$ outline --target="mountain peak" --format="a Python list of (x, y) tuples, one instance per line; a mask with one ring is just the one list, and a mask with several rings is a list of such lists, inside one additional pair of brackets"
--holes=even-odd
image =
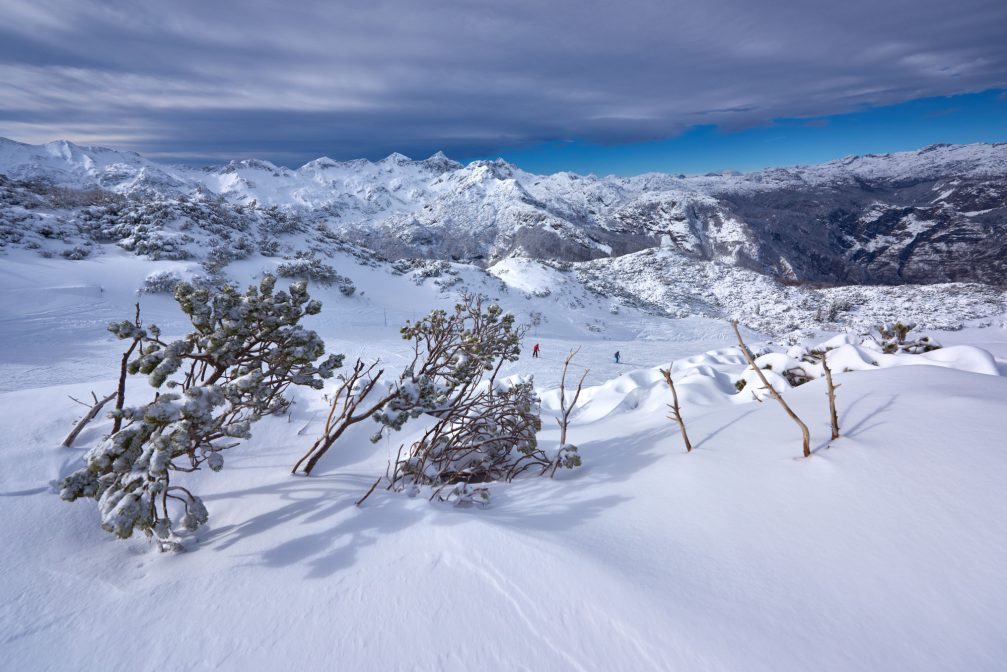
[(390, 163), (400, 165), (412, 162), (411, 158), (398, 152), (394, 152), (383, 159), (377, 162), (381, 164)]
[(422, 162), (426, 166), (434, 168), (442, 172), (446, 172), (450, 170), (456, 170), (462, 168), (462, 164), (449, 158), (443, 151), (439, 150)]

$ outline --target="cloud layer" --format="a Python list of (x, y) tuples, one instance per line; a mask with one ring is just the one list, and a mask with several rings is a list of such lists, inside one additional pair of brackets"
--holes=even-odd
[(379, 157), (396, 150), (419, 157), (440, 149), (457, 156), (487, 154), (522, 145), (570, 139), (604, 143), (638, 142), (669, 137), (700, 123), (736, 128), (765, 124), (778, 117), (811, 117), (847, 112), (865, 104), (879, 104), (1007, 86), (1006, 3), (1001, 1), (859, 0), (836, 2), (717, 0), (530, 1), (414, 0), (279, 3), (258, 1), (141, 3), (112, 0), (0, 0), (0, 134), (31, 142), (62, 138), (117, 145), (167, 159), (206, 160), (253, 155), (293, 165), (325, 153), (336, 158)]

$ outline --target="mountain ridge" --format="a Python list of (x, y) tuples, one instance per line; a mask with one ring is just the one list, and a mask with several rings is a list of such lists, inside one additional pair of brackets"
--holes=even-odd
[(562, 261), (585, 261), (658, 248), (672, 248), (693, 258), (731, 264), (790, 281), (866, 284), (888, 284), (972, 281), (1002, 285), (1007, 277), (1007, 143), (941, 144), (910, 152), (849, 156), (822, 164), (683, 177), (659, 172), (629, 177), (582, 175), (566, 172), (537, 176), (501, 159), (460, 164), (440, 152), (420, 161), (395, 153), (379, 161), (316, 159), (294, 169), (255, 159), (234, 160), (225, 165), (194, 168), (153, 162), (136, 153), (59, 141), (36, 146), (5, 139), (0, 140), (0, 173), (13, 180), (40, 181), (72, 189), (98, 189), (129, 197), (148, 199), (194, 199), (208, 195), (236, 207), (273, 207), (315, 224), (324, 223), (346, 239), (391, 258), (408, 257), (464, 261), (486, 266), (511, 256)]

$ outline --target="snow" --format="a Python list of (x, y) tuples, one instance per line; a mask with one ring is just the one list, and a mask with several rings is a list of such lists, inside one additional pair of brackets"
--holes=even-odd
[[(222, 472), (186, 474), (208, 506), (210, 520), (181, 554), (159, 553), (143, 539), (119, 541), (101, 530), (94, 502), (60, 502), (54, 486), (109, 429), (110, 420), (92, 422), (71, 449), (57, 447), (84, 409), (71, 401), (114, 390), (121, 345), (104, 330), (106, 321), (128, 319), (139, 299), (145, 324), (157, 323), (168, 337), (182, 332), (181, 314), (167, 295), (135, 294), (151, 271), (195, 272), (196, 262), (150, 261), (114, 249), (77, 263), (11, 251), (0, 265), (0, 539), (0, 628), (5, 667), (12, 669), (182, 669), (513, 670), (728, 670), (1001, 669), (1007, 652), (1007, 540), (1002, 529), (1007, 510), (1007, 414), (1007, 329), (995, 326), (935, 334), (947, 347), (920, 355), (888, 355), (868, 349), (855, 334), (819, 333), (800, 348), (766, 343), (766, 334), (742, 330), (787, 399), (811, 428), (813, 456), (801, 459), (799, 431), (773, 400), (755, 403), (748, 386), (756, 386), (725, 322), (695, 315), (678, 319), (656, 316), (590, 293), (573, 273), (524, 259), (506, 259), (485, 271), (454, 263), (446, 275), (426, 279), (336, 252), (329, 261), (358, 287), (351, 298), (332, 288), (311, 287), (325, 307), (305, 324), (324, 336), (329, 351), (378, 358), (393, 371), (409, 355), (396, 330), (403, 322), (455, 301), (451, 278), (496, 297), (523, 321), (542, 316), (525, 339), (525, 353), (505, 375), (534, 374), (543, 402), (542, 447), (558, 449), (556, 386), (565, 353), (580, 345), (571, 371), (591, 370), (568, 433), (585, 465), (557, 476), (490, 485), (490, 507), (462, 509), (378, 488), (359, 509), (355, 505), (399, 448), (423, 430), (418, 422), (375, 446), (367, 440), (374, 426), (354, 427), (320, 463), (312, 478), (291, 476), (290, 468), (320, 433), (327, 409), (321, 392), (298, 390), (290, 416), (268, 418), (252, 427), (252, 440), (228, 453)], [(826, 347), (836, 381), (842, 438), (830, 442), (824, 381), (818, 378), (792, 389), (778, 373), (800, 361), (805, 348)], [(670, 363), (694, 450), (686, 454), (677, 429), (666, 417), (670, 394), (657, 369)], [(229, 266), (232, 276), (247, 283), (280, 261), (254, 255)], [(130, 394), (149, 394), (145, 381), (134, 379)], [(540, 360), (529, 357), (534, 342), (543, 346)]]
[[(336, 249), (359, 243), (368, 257), (425, 257), (477, 264), (515, 290), (530, 295), (528, 313), (554, 307), (544, 294), (556, 283), (569, 303), (596, 303), (595, 293), (606, 297), (608, 311), (591, 312), (580, 326), (620, 341), (618, 311), (636, 309), (666, 317), (735, 318), (778, 338), (808, 338), (808, 324), (861, 331), (879, 322), (912, 317), (925, 329), (945, 329), (991, 321), (1004, 312), (1004, 289), (975, 283), (817, 288), (784, 285), (764, 273), (807, 278), (808, 269), (786, 252), (768, 248), (748, 215), (735, 215), (722, 195), (813, 185), (837, 187), (880, 177), (917, 182), (939, 174), (958, 184), (968, 175), (1001, 175), (1007, 172), (1007, 144), (942, 146), (902, 154), (856, 157), (817, 166), (688, 178), (651, 174), (630, 178), (531, 174), (503, 161), (475, 161), (464, 167), (440, 154), (418, 161), (396, 154), (380, 161), (318, 159), (294, 170), (251, 158), (204, 169), (159, 165), (132, 153), (62, 142), (36, 146), (1, 140), (0, 174), (16, 180), (29, 178), (82, 189), (102, 188), (122, 209), (94, 203), (95, 194), (54, 196), (44, 187), (6, 186), (0, 207), (0, 252), (5, 264), (22, 264), (18, 250), (35, 250), (35, 257), (67, 256), (91, 270), (96, 257), (122, 248), (160, 258), (158, 272), (164, 259), (206, 259), (208, 250), (259, 250), (287, 258), (310, 250), (329, 264)], [(969, 255), (988, 277), (998, 269), (976, 246), (986, 233), (967, 234), (933, 214), (900, 215), (900, 227), (860, 239), (846, 235), (839, 256), (886, 251), (873, 265), (882, 275), (906, 263), (916, 281), (968, 277)], [(877, 203), (863, 215), (865, 226), (890, 214), (894, 204)], [(943, 273), (941, 254), (953, 255), (954, 273)], [(202, 273), (195, 264), (177, 270), (187, 278)], [(926, 239), (954, 241), (934, 247)], [(260, 271), (272, 263), (256, 259)]]
[[(744, 174), (731, 172), (685, 178), (654, 173), (632, 177), (584, 177), (568, 173), (533, 175), (503, 161), (474, 161), (464, 166), (438, 153), (425, 160), (412, 160), (398, 153), (376, 162), (363, 160), (335, 161), (323, 156), (294, 170), (256, 159), (235, 160), (223, 167), (193, 168), (157, 164), (133, 153), (98, 147), (81, 147), (64, 140), (35, 146), (0, 138), (0, 173), (14, 179), (41, 179), (72, 187), (100, 187), (124, 194), (153, 192), (166, 197), (207, 191), (233, 203), (275, 206), (287, 212), (311, 213), (337, 228), (362, 235), (379, 227), (394, 238), (415, 221), (433, 231), (442, 230), (479, 240), (497, 235), (511, 238), (525, 226), (546, 219), (578, 243), (609, 256), (614, 252), (611, 243), (583, 235), (580, 224), (591, 223), (604, 230), (626, 223), (672, 238), (683, 250), (694, 252), (715, 242), (754, 258), (754, 243), (746, 238), (746, 223), (727, 217), (713, 241), (699, 241), (696, 210), (715, 211), (722, 209), (718, 197), (796, 188), (849, 186), (864, 180), (934, 179), (953, 174), (956, 178), (1002, 176), (1007, 170), (1007, 143), (935, 146), (912, 152), (852, 157), (815, 166), (770, 169)], [(935, 201), (948, 197), (955, 189), (944, 190)], [(494, 257), (498, 249), (480, 250)]]
[[(361, 507), (354, 506), (397, 452), (424, 431), (422, 418), (373, 445), (374, 424), (352, 426), (307, 479), (289, 471), (322, 431), (328, 410), (322, 391), (296, 390), (291, 413), (252, 425), (252, 439), (227, 454), (223, 471), (179, 475), (205, 499), (210, 524), (184, 541), (189, 553), (159, 553), (143, 539), (116, 540), (101, 530), (95, 502), (62, 503), (56, 486), (110, 430), (106, 418), (91, 422), (70, 450), (58, 446), (85, 409), (73, 401), (114, 391), (123, 344), (106, 331), (107, 322), (133, 318), (134, 304), (171, 339), (187, 328), (170, 294), (141, 292), (148, 278), (205, 276), (200, 260), (221, 234), (172, 220), (154, 233), (176, 237), (189, 260), (151, 260), (99, 240), (82, 260), (43, 257), (26, 246), (9, 246), (0, 258), (0, 622), (5, 669), (429, 669), (726, 670), (1001, 669), (1007, 652), (1006, 490), (1007, 318), (1003, 290), (977, 285), (790, 287), (730, 263), (708, 262), (681, 252), (703, 247), (693, 209), (717, 204), (712, 195), (903, 174), (1004, 174), (1004, 145), (938, 146), (907, 154), (854, 157), (816, 167), (679, 179), (657, 174), (628, 178), (532, 175), (500, 160), (461, 166), (439, 153), (421, 162), (396, 154), (377, 162), (319, 159), (294, 170), (251, 159), (203, 170), (158, 166), (134, 154), (61, 142), (35, 147), (0, 139), (0, 167), (7, 176), (127, 193), (186, 194), (202, 187), (231, 201), (319, 211), (324, 221), (291, 224), (274, 239), (283, 254), (311, 250), (357, 288), (353, 295), (312, 283), (323, 312), (304, 321), (325, 339), (327, 350), (373, 361), (396, 373), (410, 358), (398, 328), (437, 307), (449, 308), (461, 289), (486, 294), (528, 326), (522, 358), (501, 371), (516, 380), (533, 375), (544, 410), (540, 446), (558, 451), (559, 381), (565, 356), (578, 347), (570, 379), (589, 369), (568, 435), (584, 466), (550, 477), (489, 484), (490, 505), (466, 509), (377, 488)], [(441, 236), (480, 235), (492, 227), (502, 239), (532, 221), (607, 257), (570, 264), (490, 253), (486, 267), (442, 261), (385, 262), (317, 225), (428, 236), (432, 254)], [(665, 234), (667, 246), (621, 255), (569, 223), (590, 210), (615, 214), (606, 226), (641, 220)], [(865, 335), (872, 326), (908, 318), (946, 347), (921, 354), (885, 354)], [(813, 455), (803, 460), (798, 429), (764, 390), (737, 347), (727, 317), (736, 317), (763, 373), (811, 427)], [(251, 252), (225, 266), (228, 277), (246, 285), (290, 260)], [(842, 438), (831, 442), (822, 369), (808, 354), (825, 349), (836, 381)], [(671, 395), (659, 370), (670, 366), (694, 451), (686, 454), (677, 427), (667, 419)], [(716, 233), (736, 251), (751, 253), (742, 222), (727, 218)], [(79, 242), (59, 227), (63, 211), (39, 209), (30, 214), (60, 231), (59, 246)], [(147, 402), (151, 387), (140, 377), (128, 381), (129, 398)], [(163, 399), (165, 414), (203, 401)], [(795, 368), (812, 380), (793, 388), (784, 374)], [(910, 218), (911, 234), (931, 223)]]

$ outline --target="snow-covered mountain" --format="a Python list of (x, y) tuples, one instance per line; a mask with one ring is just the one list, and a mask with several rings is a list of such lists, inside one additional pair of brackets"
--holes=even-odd
[[(1002, 623), (1007, 603), (1006, 453), (1007, 337), (1003, 289), (978, 283), (821, 286), (773, 277), (842, 277), (856, 268), (876, 282), (903, 252), (908, 275), (945, 244), (930, 278), (946, 277), (966, 258), (1001, 282), (995, 263), (1003, 238), (1003, 146), (958, 147), (748, 175), (616, 178), (531, 175), (503, 162), (455, 163), (444, 157), (339, 163), (322, 158), (295, 171), (255, 160), (200, 170), (157, 165), (133, 154), (55, 143), (41, 147), (0, 143), (0, 546), (0, 630), (9, 669), (331, 669), (373, 669), (1000, 670), (1007, 644)], [(542, 405), (536, 445), (553, 457), (574, 441), (583, 465), (549, 476), (471, 483), (492, 494), (488, 508), (439, 502), (430, 485), (400, 493), (377, 481), (437, 420), (424, 414), (374, 443), (375, 423), (360, 415), (309, 477), (290, 475), (291, 467), (328, 429), (339, 380), (318, 389), (292, 384), (287, 412), (266, 417), (227, 450), (225, 469), (173, 470), (172, 483), (205, 498), (208, 524), (177, 537), (185, 554), (161, 553), (139, 533), (122, 542), (103, 531), (94, 501), (61, 502), (60, 485), (116, 427), (103, 413), (79, 426), (90, 402), (116, 392), (124, 347), (106, 325), (137, 316), (172, 340), (194, 329), (169, 293), (177, 282), (255, 284), (267, 273), (307, 279), (322, 311), (304, 318), (332, 354), (388, 371), (381, 384), (410, 365), (412, 349), (400, 329), (436, 308), (450, 309), (461, 289), (487, 297), (527, 328), (520, 355), (501, 363), (500, 375), (533, 385)], [(893, 352), (865, 332), (894, 319), (912, 320), (927, 337), (925, 353)], [(762, 386), (763, 376), (807, 425), (810, 456), (800, 458), (799, 430)], [(126, 377), (126, 409), (158, 395), (144, 374)], [(836, 378), (838, 438), (833, 438), (821, 356)], [(756, 357), (750, 366), (725, 318), (737, 317)], [(570, 436), (559, 431), (574, 380), (584, 381), (570, 409)], [(670, 404), (681, 411), (693, 449), (669, 417)], [(69, 448), (59, 445), (75, 425), (82, 428)]]
[[(1007, 391), (1007, 330), (995, 327), (934, 334), (945, 347), (925, 354), (887, 354), (848, 333), (788, 349), (745, 329), (760, 371), (809, 425), (813, 455), (802, 459), (799, 431), (775, 401), (756, 402), (757, 380), (723, 319), (666, 319), (619, 304), (619, 292), (639, 291), (654, 303), (694, 311), (745, 311), (748, 300), (768, 323), (806, 322), (825, 292), (863, 292), (852, 311), (888, 305), (889, 314), (953, 313), (967, 286), (781, 288), (768, 276), (659, 249), (568, 265), (509, 257), (488, 269), (445, 261), (375, 262), (353, 246), (319, 257), (354, 280), (356, 293), (314, 283), (310, 292), (324, 307), (305, 321), (335, 354), (376, 362), (396, 375), (411, 359), (398, 328), (435, 307), (449, 308), (460, 286), (486, 293), (531, 327), (518, 360), (506, 364), (501, 375), (533, 379), (543, 404), (538, 446), (554, 455), (561, 445), (559, 383), (566, 353), (578, 349), (570, 374), (587, 376), (569, 427), (584, 464), (550, 478), (525, 473), (511, 482), (478, 483), (492, 493), (488, 508), (458, 506), (380, 487), (356, 506), (400, 450), (422, 437), (432, 418), (420, 416), (375, 445), (369, 419), (350, 428), (310, 477), (290, 475), (291, 466), (323, 434), (338, 381), (321, 390), (291, 385), (291, 409), (255, 423), (250, 439), (227, 451), (224, 471), (173, 472), (173, 484), (199, 493), (210, 511), (207, 525), (180, 538), (188, 553), (161, 553), (139, 533), (120, 541), (104, 531), (94, 501), (61, 502), (58, 486), (114, 428), (103, 414), (87, 425), (69, 448), (59, 445), (88, 409), (76, 402), (116, 391), (124, 343), (107, 332), (108, 321), (132, 318), (138, 302), (144, 325), (157, 324), (171, 340), (193, 329), (170, 295), (135, 291), (153, 273), (198, 271), (206, 261), (145, 258), (107, 242), (85, 259), (40, 258), (32, 249), (9, 249), (0, 260), (0, 565), (0, 629), (7, 669), (320, 669), (373, 670), (831, 670), (1000, 670), (1007, 641), (1002, 624), (1007, 597), (1005, 398)], [(179, 221), (163, 230), (197, 237), (211, 230), (182, 227), (194, 216), (238, 240), (256, 231), (233, 232), (218, 210), (192, 211), (164, 210)], [(831, 441), (824, 372), (805, 355), (826, 349), (837, 383), (841, 437)], [(226, 268), (243, 287), (286, 262), (252, 253)], [(668, 413), (673, 397), (658, 367), (670, 367), (694, 449), (689, 453)], [(144, 375), (128, 376), (128, 404), (141, 403), (156, 393)], [(286, 245), (333, 245), (321, 230), (272, 237)], [(263, 228), (286, 221), (256, 212)], [(62, 245), (54, 228), (40, 250)], [(174, 250), (198, 254), (196, 239)], [(795, 368), (814, 377), (796, 387)]]
[(972, 281), (1002, 285), (1007, 277), (1007, 144), (934, 145), (915, 152), (850, 157), (820, 165), (689, 177), (653, 173), (634, 177), (602, 177), (560, 173), (545, 176), (528, 173), (504, 161), (476, 161), (464, 166), (439, 153), (418, 162), (396, 153), (380, 161), (317, 159), (295, 170), (256, 160), (234, 161), (224, 166), (198, 169), (156, 164), (134, 153), (74, 145), (64, 140), (37, 147), (0, 139), (0, 173), (10, 181), (31, 181), (78, 189), (103, 189), (129, 199), (216, 200), (227, 206), (270, 208), (312, 224), (323, 223), (341, 236), (390, 258), (409, 257), (463, 260), (486, 266), (509, 255), (574, 262), (616, 256), (662, 246), (699, 260), (717, 261), (790, 280), (838, 283), (885, 284)]
[(11, 180), (40, 181), (63, 187), (86, 189), (103, 189), (121, 193), (154, 192), (160, 194), (184, 193), (191, 188), (173, 169), (152, 162), (134, 152), (125, 152), (102, 147), (82, 147), (71, 142), (63, 140), (35, 146), (17, 142), (0, 137), (0, 173)]

